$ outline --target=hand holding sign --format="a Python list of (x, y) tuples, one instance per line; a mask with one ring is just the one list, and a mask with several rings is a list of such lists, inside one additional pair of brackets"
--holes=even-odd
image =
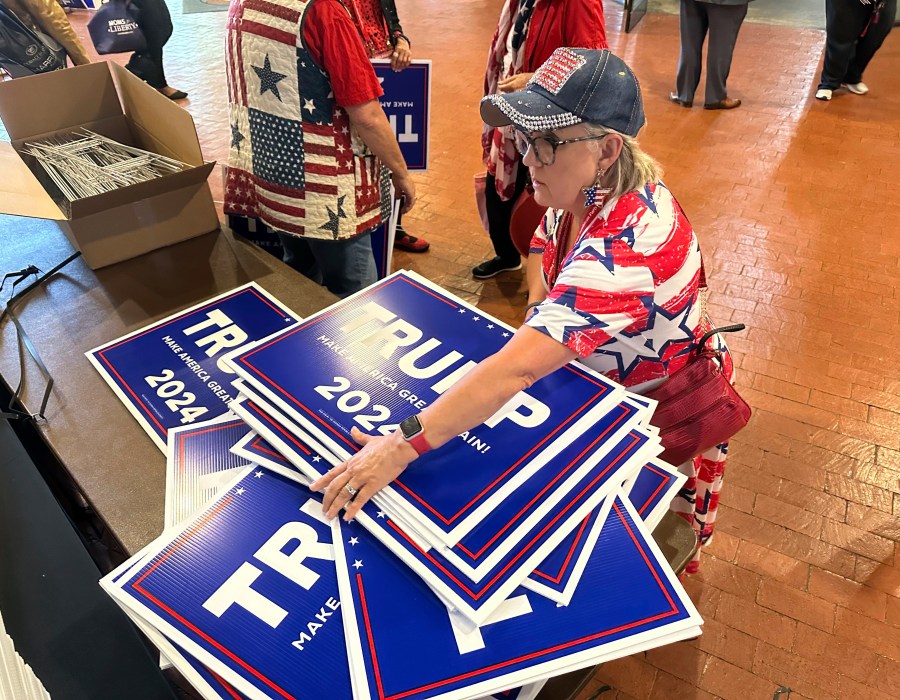
[(392, 182), (396, 191), (398, 196), (402, 199), (402, 207), (401, 212), (405, 214), (412, 209), (416, 201), (416, 192), (415, 185), (409, 176), (408, 171), (403, 174), (397, 173), (392, 173)]
[(418, 454), (401, 436), (398, 431), (385, 436), (373, 436), (364, 433), (354, 426), (351, 430), (351, 436), (363, 449), (313, 483), (310, 487), (316, 492), (324, 488), (323, 511), (329, 519), (334, 518), (346, 506), (344, 520), (350, 522), (374, 494), (396, 479)]
[(393, 70), (398, 72), (408, 67), (412, 59), (410, 44), (402, 35), (398, 39), (391, 57), (391, 66)]

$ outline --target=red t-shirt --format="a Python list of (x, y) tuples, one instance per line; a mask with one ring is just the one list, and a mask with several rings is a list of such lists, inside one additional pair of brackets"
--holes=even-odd
[(304, 22), (303, 41), (314, 61), (328, 73), (335, 100), (342, 107), (355, 106), (378, 98), (384, 94), (367, 55), (360, 34), (349, 13), (337, 0), (317, 0), (307, 11)]

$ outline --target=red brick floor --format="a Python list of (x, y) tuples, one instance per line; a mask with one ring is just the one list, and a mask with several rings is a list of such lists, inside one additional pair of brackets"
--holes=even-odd
[[(615, 689), (600, 698), (770, 698), (780, 686), (792, 687), (791, 700), (885, 700), (900, 697), (900, 365), (900, 204), (895, 183), (900, 147), (900, 31), (891, 36), (865, 77), (872, 90), (866, 98), (840, 93), (831, 104), (813, 100), (824, 36), (817, 30), (746, 24), (739, 39), (729, 86), (745, 105), (733, 112), (686, 111), (667, 102), (679, 53), (677, 17), (650, 14), (631, 36), (619, 32), (620, 8), (607, 3), (610, 46), (630, 63), (642, 81), (648, 119), (641, 143), (665, 165), (667, 183), (685, 207), (700, 237), (710, 278), (715, 321), (744, 321), (750, 330), (730, 340), (739, 366), (738, 387), (756, 411), (749, 427), (733, 441), (716, 538), (699, 573), (685, 583), (706, 621), (703, 637), (603, 666), (585, 697), (607, 684)], [(472, 280), (468, 269), (488, 255), (491, 246), (479, 226), (473, 203), (472, 175), (480, 169), (478, 103), (487, 48), (501, 0), (397, 0), (416, 55), (434, 59), (432, 168), (416, 177), (421, 198), (406, 227), (433, 242), (428, 255), (397, 254), (397, 266), (415, 269), (512, 324), (521, 319), (524, 284), (517, 272), (483, 283)], [(224, 12), (181, 16), (174, 4), (176, 31), (167, 51), (171, 84), (192, 93), (186, 108), (194, 115), (207, 159), (224, 158), (228, 134), (222, 65)], [(83, 34), (84, 17), (73, 13), (73, 21)]]

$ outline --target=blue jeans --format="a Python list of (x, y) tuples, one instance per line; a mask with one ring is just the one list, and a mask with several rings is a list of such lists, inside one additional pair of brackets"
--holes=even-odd
[(377, 281), (377, 272), (369, 232), (351, 239), (337, 240), (310, 239), (289, 234), (278, 232), (279, 238), (284, 249), (283, 260), (286, 264), (317, 283), (322, 284), (335, 295), (344, 298)]

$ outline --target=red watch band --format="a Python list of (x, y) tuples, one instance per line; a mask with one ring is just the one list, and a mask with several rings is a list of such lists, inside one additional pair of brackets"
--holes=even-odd
[(406, 440), (416, 451), (420, 457), (432, 449), (432, 447), (428, 442), (423, 432)]

